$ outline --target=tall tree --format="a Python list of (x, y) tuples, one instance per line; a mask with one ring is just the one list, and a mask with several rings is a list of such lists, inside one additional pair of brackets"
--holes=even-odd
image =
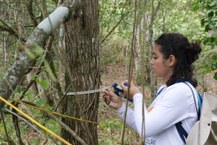
[[(66, 51), (65, 56), (68, 63), (66, 65), (66, 88), (70, 88), (67, 90), (74, 92), (90, 90), (98, 89), (100, 81), (99, 68), (99, 52), (98, 37), (99, 33), (98, 6), (98, 0), (87, 0), (80, 3), (79, 7), (75, 10), (73, 15), (70, 20), (65, 26), (66, 33), (65, 37), (66, 41)], [(96, 121), (97, 119), (98, 106), (99, 98), (98, 99), (99, 93), (94, 93), (92, 94), (88, 94), (77, 96), (69, 96), (65, 97), (63, 105), (63, 113), (68, 115), (87, 120)], [(74, 121), (64, 118), (63, 121), (66, 124), (71, 128), (88, 144), (94, 145), (98, 144), (97, 129), (97, 125), (85, 122), (78, 121)], [(62, 129), (62, 136), (66, 139), (73, 144), (81, 144), (72, 136), (66, 131)]]
[[(41, 47), (45, 47), (46, 42), (49, 37), (58, 26), (63, 23), (71, 17), (68, 16), (71, 16), (72, 9), (76, 9), (77, 5), (68, 0), (63, 5), (59, 7), (44, 20), (35, 28), (22, 47), (20, 47), (17, 57), (13, 64), (6, 72), (3, 79), (0, 82), (0, 96), (4, 98), (5, 99), (9, 99), (14, 90), (21, 82), (23, 77), (32, 70), (32, 68), (37, 60), (37, 59), (43, 52), (41, 48)], [(12, 32), (8, 30), (8, 25), (1, 20), (2, 24), (1, 28), (6, 31), (10, 32)], [(1, 100), (0, 105), (1, 109), (2, 108), (4, 104)], [(71, 129), (67, 129), (72, 133), (75, 137), (75, 134)], [(17, 37), (15, 31), (11, 31), (15, 33), (11, 33)], [(63, 123), (63, 128), (67, 128)], [(77, 139), (81, 139), (78, 136)], [(22, 144), (22, 142), (19, 143)], [(14, 29), (9, 29), (12, 30)]]

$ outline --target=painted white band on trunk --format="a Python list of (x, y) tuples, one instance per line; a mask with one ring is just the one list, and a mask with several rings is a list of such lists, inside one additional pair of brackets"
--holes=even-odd
[(47, 33), (47, 34), (51, 34), (53, 30), (54, 30), (60, 25), (61, 25), (68, 16), (69, 14), (69, 9), (66, 7), (61, 6), (59, 7), (53, 12), (44, 20), (36, 27), (40, 29), (41, 29)]

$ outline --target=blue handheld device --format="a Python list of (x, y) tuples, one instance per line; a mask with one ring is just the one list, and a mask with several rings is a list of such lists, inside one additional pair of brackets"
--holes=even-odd
[[(120, 86), (119, 87), (117, 83), (113, 83), (112, 86), (114, 89), (114, 93), (119, 96), (122, 97), (126, 98), (126, 96), (124, 96), (124, 92), (122, 88)], [(128, 87), (128, 83), (124, 83), (124, 85)], [(127, 99), (131, 102), (133, 102), (133, 99)]]

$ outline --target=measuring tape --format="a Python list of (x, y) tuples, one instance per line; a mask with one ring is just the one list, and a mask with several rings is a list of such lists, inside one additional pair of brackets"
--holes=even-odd
[(102, 89), (89, 90), (87, 91), (71, 92), (67, 92), (66, 94), (67, 96), (72, 95), (83, 95), (96, 93), (101, 92), (105, 89), (112, 88), (110, 87), (106, 87)]

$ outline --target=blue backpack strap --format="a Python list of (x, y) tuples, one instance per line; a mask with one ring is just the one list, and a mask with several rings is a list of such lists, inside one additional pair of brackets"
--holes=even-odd
[[(175, 124), (177, 130), (180, 137), (184, 143), (185, 145), (186, 143), (186, 139), (188, 136), (188, 134), (184, 128), (183, 129), (182, 123), (181, 121)], [(187, 86), (188, 85), (191, 90), (193, 94), (195, 106), (197, 111), (198, 117), (198, 121), (200, 118), (201, 111), (202, 105), (202, 96), (198, 93), (200, 92), (197, 92), (198, 102), (199, 109), (197, 109), (195, 98), (195, 97), (194, 93), (192, 89), (188, 84), (184, 82)], [(165, 87), (163, 87), (157, 92), (156, 97), (163, 91)]]
[(198, 121), (200, 119), (202, 107), (202, 101), (203, 101), (202, 97), (199, 92), (197, 92), (198, 102), (199, 109), (198, 112), (199, 112), (198, 115)]
[(182, 122), (181, 121), (175, 124), (175, 125), (180, 137), (184, 143), (185, 145), (186, 143), (186, 139), (188, 135), (188, 134), (184, 128), (183, 129)]
[[(191, 89), (193, 96), (195, 105), (198, 117), (198, 121), (200, 118), (201, 111), (202, 105), (202, 97), (199, 93), (197, 90), (198, 103), (199, 109), (197, 109), (197, 105), (195, 104), (197, 104), (195, 98), (196, 100), (195, 95), (191, 87), (185, 82), (184, 83)], [(175, 125), (180, 137), (184, 143), (185, 145), (186, 143), (186, 139), (188, 135), (188, 134), (184, 128), (183, 127), (181, 121), (175, 124)]]
[[(188, 134), (184, 128), (183, 129), (182, 122), (181, 121), (175, 124), (175, 125), (180, 137), (181, 137), (182, 141), (186, 144), (186, 141), (185, 141), (188, 135)], [(163, 91), (165, 87), (163, 87), (157, 92), (156, 97)]]
[(157, 92), (156, 97), (166, 88), (164, 87), (163, 87)]

